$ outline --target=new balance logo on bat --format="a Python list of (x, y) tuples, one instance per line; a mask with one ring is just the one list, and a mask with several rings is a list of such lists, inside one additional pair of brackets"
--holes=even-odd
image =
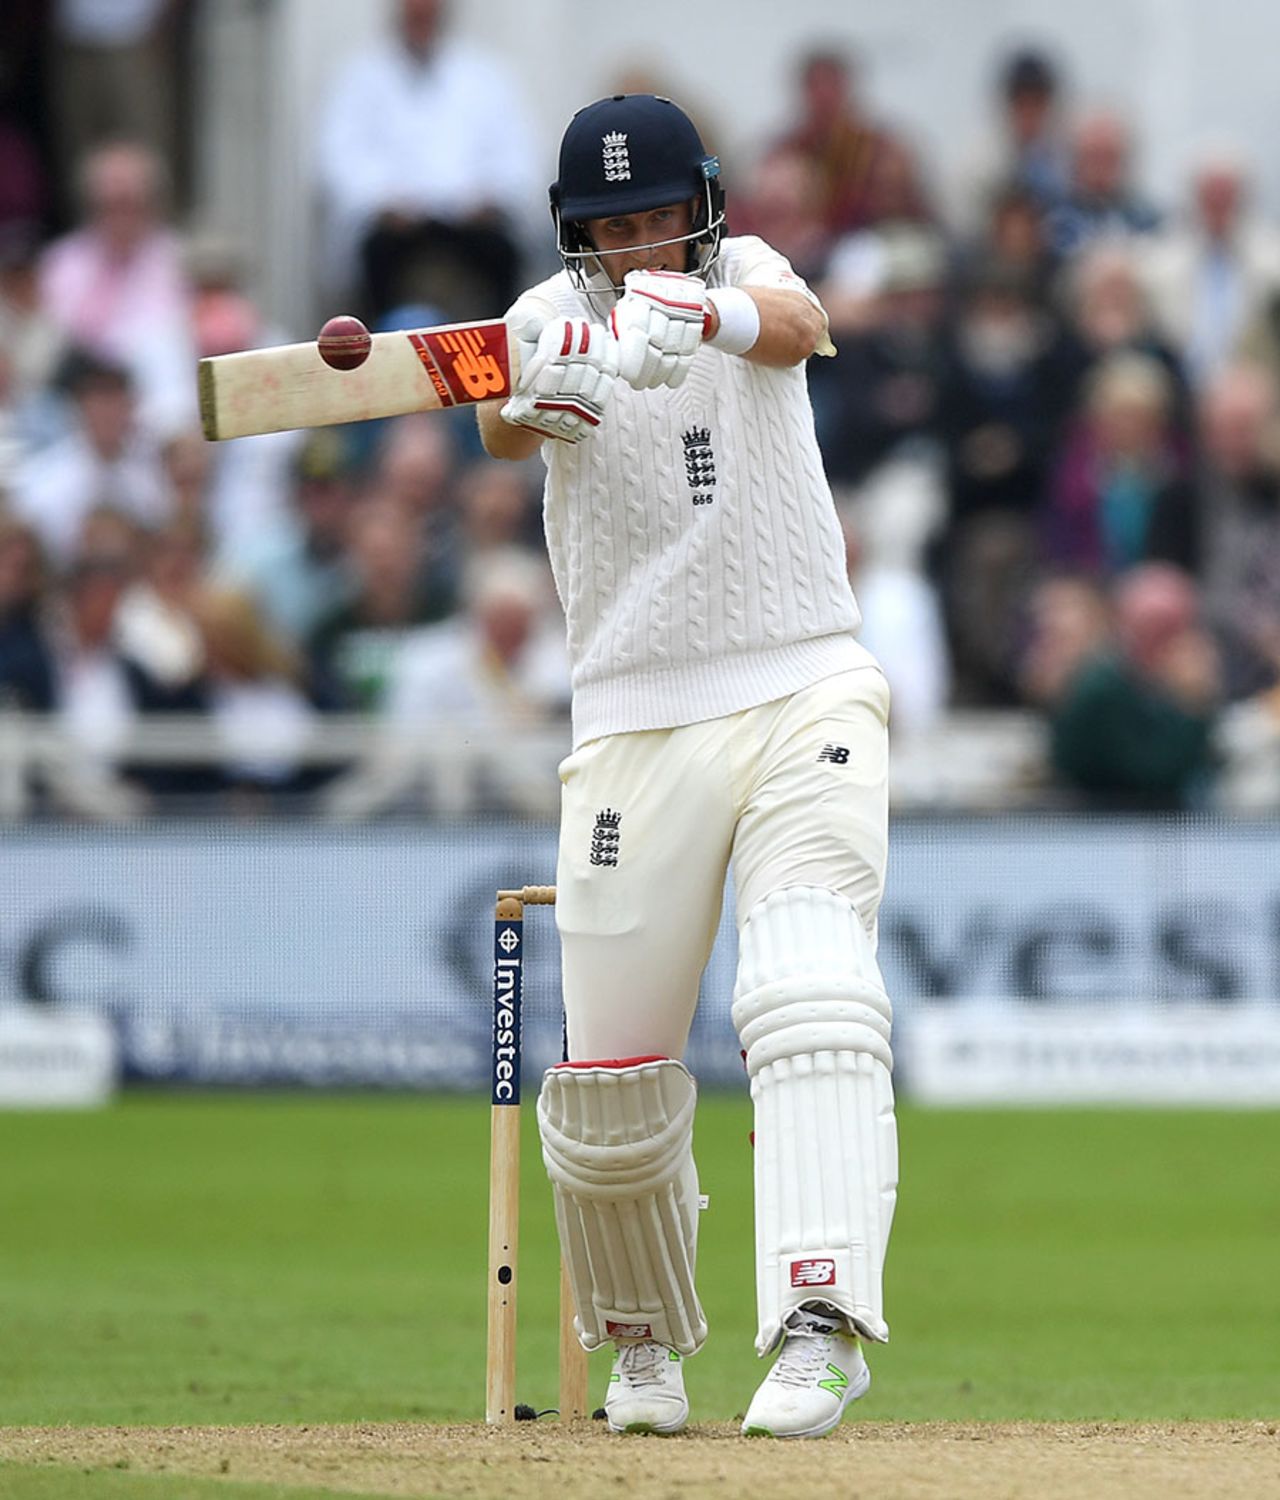
[(619, 854), (621, 814), (607, 807), (597, 814), (591, 842), (589, 858), (591, 865), (617, 867)]
[(836, 1267), (833, 1259), (818, 1258), (795, 1260), (791, 1262), (791, 1286), (797, 1288), (820, 1286), (832, 1286), (836, 1284)]
[(817, 758), (818, 763), (825, 762), (842, 766), (848, 763), (850, 752), (846, 746), (831, 743), (826, 743)]

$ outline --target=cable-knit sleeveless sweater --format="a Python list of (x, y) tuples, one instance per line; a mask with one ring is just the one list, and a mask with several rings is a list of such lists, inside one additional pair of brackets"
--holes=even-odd
[[(603, 735), (684, 724), (721, 716), (783, 697), (827, 676), (873, 660), (852, 638), (860, 618), (846, 574), (845, 545), (815, 438), (804, 367), (770, 369), (703, 345), (681, 387), (637, 392), (618, 380), (599, 430), (578, 445), (546, 441), (545, 532), (553, 571), (567, 620), (572, 673), (574, 746)], [(727, 239), (712, 284), (782, 286), (810, 294), (785, 260), (758, 238)], [(593, 316), (586, 302), (563, 271), (524, 294), (512, 310), (513, 320)]]

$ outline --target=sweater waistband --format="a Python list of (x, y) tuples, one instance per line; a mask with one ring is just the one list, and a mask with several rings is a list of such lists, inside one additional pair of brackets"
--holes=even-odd
[(748, 653), (602, 679), (575, 686), (573, 698), (573, 748), (607, 735), (673, 727), (721, 717), (787, 696), (839, 672), (876, 665), (874, 656), (851, 635), (843, 632)]

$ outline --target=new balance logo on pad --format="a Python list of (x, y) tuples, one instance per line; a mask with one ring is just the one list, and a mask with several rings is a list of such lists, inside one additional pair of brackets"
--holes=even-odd
[(610, 1337), (629, 1339), (652, 1339), (653, 1335), (651, 1325), (647, 1323), (624, 1323), (606, 1320), (606, 1330)]
[(836, 1283), (836, 1268), (835, 1261), (829, 1258), (798, 1259), (791, 1262), (791, 1285), (798, 1288), (818, 1286), (830, 1286)]
[(832, 743), (827, 743), (823, 747), (817, 759), (819, 763), (826, 762), (837, 765), (844, 765), (848, 763), (850, 751), (848, 747)]

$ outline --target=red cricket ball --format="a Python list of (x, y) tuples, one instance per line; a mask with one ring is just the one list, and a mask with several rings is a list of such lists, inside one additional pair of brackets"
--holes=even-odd
[(371, 351), (372, 341), (370, 333), (360, 320), (351, 315), (339, 315), (329, 319), (322, 327), (317, 339), (318, 352), (325, 363), (336, 370), (347, 371), (354, 370), (364, 363)]

